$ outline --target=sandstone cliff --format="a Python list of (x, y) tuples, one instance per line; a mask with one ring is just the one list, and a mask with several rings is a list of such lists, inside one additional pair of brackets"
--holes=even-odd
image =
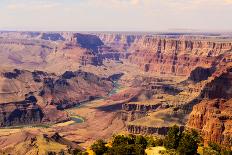
[(127, 54), (127, 57), (130, 63), (136, 64), (143, 70), (147, 72), (151, 72), (161, 74), (167, 74), (188, 76), (194, 68), (198, 67), (202, 67), (207, 68), (211, 66), (216, 58), (220, 55), (232, 50), (232, 41), (221, 38), (214, 37), (213, 39), (208, 36), (192, 36), (178, 35), (174, 36), (166, 35), (150, 35), (142, 34), (144, 35), (118, 34), (113, 34), (100, 34), (99, 36), (105, 44), (109, 45)]
[(190, 74), (191, 70), (197, 67), (210, 67), (218, 55), (223, 54), (232, 49), (232, 43), (230, 42), (223, 43), (219, 42), (191, 40), (171, 39), (163, 39), (147, 37), (140, 40), (130, 47), (130, 50), (135, 51), (129, 57), (129, 62), (137, 64), (145, 71), (154, 72), (156, 73), (165, 74), (183, 75), (185, 76)]
[(203, 137), (205, 143), (211, 141), (219, 143), (226, 145), (231, 145), (232, 125), (232, 103), (231, 99), (232, 95), (232, 78), (231, 73), (232, 71), (230, 67), (226, 72), (217, 77), (207, 84), (202, 91), (201, 96), (204, 99), (200, 103), (194, 106), (193, 110), (190, 115), (188, 120), (187, 127), (196, 129), (202, 132)]

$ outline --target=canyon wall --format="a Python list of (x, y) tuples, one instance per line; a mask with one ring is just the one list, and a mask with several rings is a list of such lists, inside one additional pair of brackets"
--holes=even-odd
[(201, 131), (205, 143), (210, 142), (215, 142), (226, 145), (231, 145), (232, 136), (232, 99), (231, 101), (232, 95), (232, 69), (230, 68), (219, 76), (214, 79), (205, 86), (201, 93), (202, 101), (194, 106), (187, 123), (187, 127), (196, 129)]
[(222, 54), (232, 50), (232, 41), (224, 39), (218, 38), (214, 38), (199, 36), (183, 36), (153, 35), (145, 35), (107, 34), (102, 34), (98, 36), (103, 40), (104, 43), (112, 46), (125, 53), (127, 53), (129, 62), (136, 64), (140, 67), (143, 71), (156, 73), (161, 74), (166, 74), (188, 76), (194, 68), (198, 67), (202, 67), (209, 68), (213, 64), (215, 59)]
[(5, 103), (1, 103), (0, 106), (0, 127), (7, 126), (17, 125), (32, 124), (37, 124), (41, 123), (44, 116), (42, 109), (35, 103), (37, 102), (33, 96), (31, 96), (20, 102)]
[[(170, 127), (157, 127), (141, 126), (131, 125), (127, 125), (127, 131), (134, 134), (153, 135), (151, 134), (155, 135), (159, 135), (160, 137), (160, 135), (164, 136), (168, 134), (167, 133)], [(182, 131), (184, 130), (184, 126), (181, 126), (179, 127), (181, 132)]]
[(67, 113), (63, 109), (72, 107), (81, 104), (82, 102), (92, 100), (99, 97), (107, 96), (113, 87), (113, 83), (106, 78), (102, 78), (95, 75), (91, 73), (80, 71), (73, 72), (71, 71), (67, 71), (59, 76), (54, 74), (41, 71), (37, 71), (31, 72), (26, 70), (22, 70), (14, 69), (16, 70), (5, 72), (0, 72), (0, 115), (2, 116), (0, 120), (0, 126), (5, 126), (20, 125), (29, 124), (48, 123), (61, 122), (69, 119)]

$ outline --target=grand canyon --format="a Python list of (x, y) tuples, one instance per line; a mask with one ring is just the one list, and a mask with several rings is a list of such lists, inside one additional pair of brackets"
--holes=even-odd
[(164, 137), (172, 125), (177, 125), (182, 130), (194, 129), (201, 134), (203, 146), (213, 142), (225, 146), (231, 147), (232, 143), (232, 35), (221, 33), (146, 33), (124, 32), (43, 32), (1, 31), (0, 36), (0, 137), (0, 154), (45, 154), (49, 152), (58, 153), (62, 149), (66, 153), (73, 148), (88, 149), (96, 140), (101, 139), (109, 140), (113, 135), (120, 134), (150, 135)]

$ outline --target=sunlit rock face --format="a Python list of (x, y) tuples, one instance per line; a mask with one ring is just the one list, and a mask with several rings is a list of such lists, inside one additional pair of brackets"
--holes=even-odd
[(202, 91), (202, 96), (203, 100), (201, 102), (194, 106), (193, 111), (191, 112), (187, 126), (201, 131), (205, 142), (206, 143), (211, 141), (223, 144), (230, 145), (230, 143), (232, 132), (232, 119), (231, 121), (232, 113), (232, 72), (231, 68), (225, 72), (220, 75), (207, 84)]
[(185, 76), (189, 75), (192, 70), (197, 67), (202, 67), (207, 68), (211, 66), (216, 58), (222, 54), (232, 50), (232, 42), (230, 41), (223, 42), (215, 40), (215, 41), (205, 38), (201, 36), (183, 36), (175, 35), (177, 36), (160, 35), (156, 36), (148, 35), (110, 34), (99, 34), (99, 36), (103, 41), (104, 43), (112, 46), (127, 54), (127, 57), (130, 62), (138, 65), (143, 71), (164, 74), (181, 75)]

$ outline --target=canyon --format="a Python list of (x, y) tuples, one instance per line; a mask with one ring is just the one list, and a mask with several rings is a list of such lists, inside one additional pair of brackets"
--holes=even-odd
[[(0, 128), (0, 144), (5, 152), (9, 151), (6, 135), (19, 135), (20, 131), (16, 127), (20, 127), (29, 138), (21, 141), (14, 145), (18, 147), (24, 140), (27, 145), (30, 138), (51, 139), (51, 137), (40, 137), (44, 134), (54, 135), (59, 132), (58, 137), (87, 148), (94, 141), (100, 138), (108, 139), (114, 134), (127, 133), (162, 136), (166, 135), (169, 128), (175, 124), (179, 126), (181, 130), (194, 129), (201, 133), (205, 146), (209, 142), (215, 142), (219, 144), (231, 146), (232, 132), (232, 36), (199, 34), (173, 34), (98, 32), (85, 33), (69, 32), (0, 32)], [(62, 144), (63, 148), (67, 150), (67, 146)], [(81, 123), (74, 121), (82, 119)], [(39, 126), (45, 124), (46, 128)]]

